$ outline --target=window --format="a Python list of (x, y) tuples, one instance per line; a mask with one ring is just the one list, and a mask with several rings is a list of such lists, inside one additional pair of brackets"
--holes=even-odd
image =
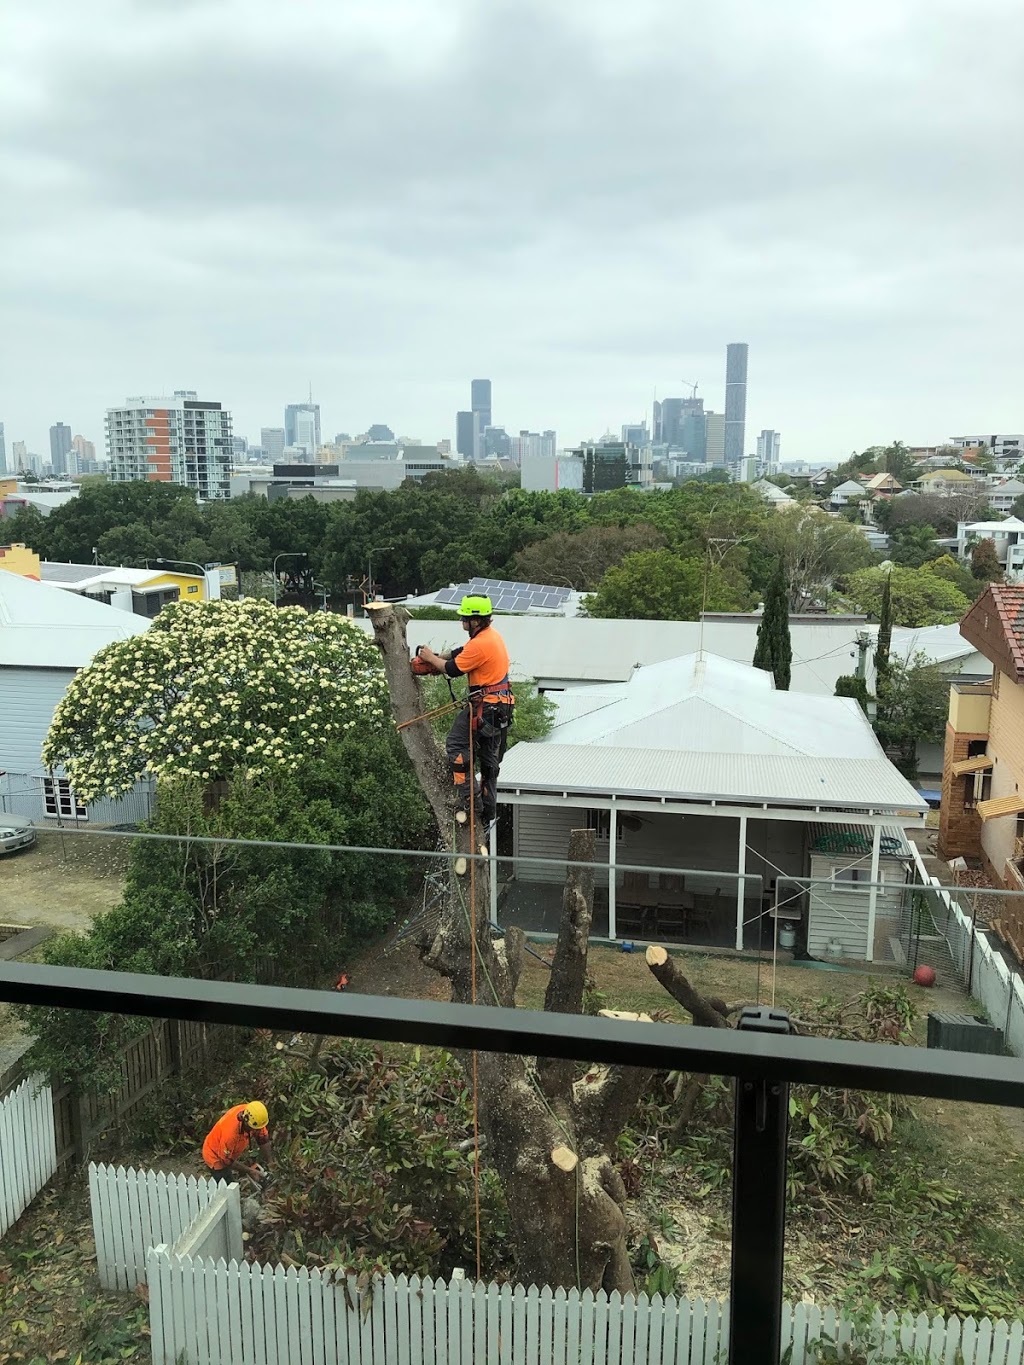
[[(871, 883), (871, 874), (870, 867), (849, 867), (834, 868), (832, 874), (833, 887), (837, 890), (845, 892), (860, 892), (866, 889)], [(878, 875), (878, 882), (885, 882), (884, 870), (880, 868)]]
[[(611, 812), (606, 810), (587, 810), (586, 828), (594, 831), (598, 840), (610, 841), (611, 817)], [(620, 821), (617, 831), (617, 842), (622, 842), (623, 836), (623, 829)]]
[(84, 821), (88, 820), (88, 812), (86, 806), (80, 802), (73, 792), (67, 779), (44, 778), (44, 806), (46, 815), (50, 817)]

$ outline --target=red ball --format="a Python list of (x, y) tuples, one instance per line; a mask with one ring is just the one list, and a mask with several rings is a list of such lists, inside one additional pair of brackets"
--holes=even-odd
[(936, 975), (935, 971), (932, 967), (925, 965), (921, 965), (916, 968), (913, 978), (914, 982), (920, 986), (929, 988), (935, 985), (936, 979)]

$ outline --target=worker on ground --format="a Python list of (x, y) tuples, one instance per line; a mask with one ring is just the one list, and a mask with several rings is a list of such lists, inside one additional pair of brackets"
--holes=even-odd
[(241, 1159), (248, 1151), (253, 1140), (258, 1144), (262, 1160), (269, 1161), (270, 1141), (268, 1130), (268, 1110), (261, 1101), (251, 1101), (233, 1106), (218, 1120), (205, 1139), (202, 1151), (203, 1159), (215, 1180), (234, 1181), (238, 1171), (248, 1175), (258, 1182), (262, 1182), (263, 1173), (259, 1166), (246, 1164)]
[(470, 773), (470, 728), (472, 724), (474, 758), (479, 765), (480, 778), (478, 815), (482, 824), (489, 825), (496, 818), (496, 793), (499, 770), (507, 745), (509, 728), (513, 720), (515, 700), (509, 685), (509, 656), (504, 640), (492, 624), (492, 603), (487, 596), (464, 596), (458, 609), (462, 624), (471, 639), (464, 645), (439, 655), (424, 645), (418, 651), (419, 658), (450, 678), (468, 676), (470, 707), (459, 709), (446, 741), (446, 749), (460, 807), (469, 810), (469, 780), (475, 780), (475, 774)]

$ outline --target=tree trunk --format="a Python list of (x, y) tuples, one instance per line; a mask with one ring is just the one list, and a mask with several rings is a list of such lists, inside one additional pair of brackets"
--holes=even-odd
[[(519, 1278), (523, 1282), (626, 1292), (634, 1288), (626, 1239), (626, 1193), (612, 1153), (651, 1075), (641, 1068), (595, 1066), (585, 1071), (565, 1060), (482, 1053), (477, 1055), (476, 1094), (484, 1155), (499, 1177), (506, 1197)], [(453, 1001), (514, 1007), (524, 935), (509, 928), (502, 939), (492, 940), (488, 922), (489, 888), (487, 863), (476, 863), (473, 875), (456, 857), (440, 916), (418, 945), (424, 961), (449, 979)], [(403, 742), (437, 822), (441, 845), (465, 859), (473, 852), (472, 828), (456, 820), (454, 793), (446, 759), (424, 720), (419, 685), (410, 670), (404, 611), (387, 604), (368, 604)], [(544, 1007), (546, 1011), (582, 1013), (593, 902), (593, 871), (577, 864), (595, 862), (595, 832), (572, 831), (561, 920)], [(728, 1028), (724, 1003), (706, 1001), (674, 964), (666, 971), (652, 971), (700, 1022)], [(472, 1084), (471, 1054), (458, 1058)]]

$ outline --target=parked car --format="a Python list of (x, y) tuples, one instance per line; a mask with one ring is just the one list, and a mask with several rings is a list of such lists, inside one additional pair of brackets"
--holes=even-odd
[(18, 823), (0, 823), (0, 856), (33, 845), (36, 841), (36, 831), (32, 826)]

